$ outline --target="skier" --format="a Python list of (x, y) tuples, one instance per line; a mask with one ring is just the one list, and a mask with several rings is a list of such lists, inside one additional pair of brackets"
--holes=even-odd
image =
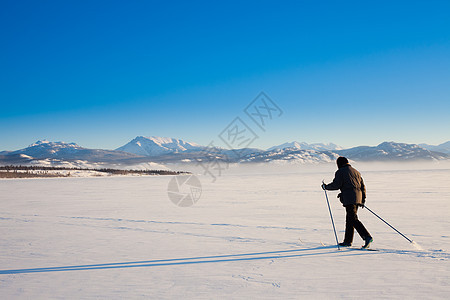
[(346, 209), (346, 227), (344, 241), (338, 245), (346, 247), (352, 246), (354, 231), (355, 228), (365, 243), (362, 247), (364, 248), (368, 248), (373, 239), (362, 223), (358, 220), (357, 211), (359, 206), (364, 207), (366, 195), (366, 189), (361, 174), (349, 164), (348, 159), (344, 157), (339, 157), (337, 160), (338, 169), (335, 174), (335, 177), (332, 183), (328, 184), (323, 183), (321, 187), (325, 190), (336, 190), (340, 189), (341, 192), (337, 196), (340, 200), (340, 201)]

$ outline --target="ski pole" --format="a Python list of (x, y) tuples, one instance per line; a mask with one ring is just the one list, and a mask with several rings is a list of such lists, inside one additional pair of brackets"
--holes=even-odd
[(366, 206), (364, 206), (364, 207), (377, 217), (386, 224), (402, 236), (406, 239), (411, 243), (413, 243), (413, 241), (400, 232), (395, 228), (379, 216), (369, 208)]
[[(324, 189), (325, 194), (328, 207), (330, 215), (331, 220), (334, 233), (338, 249), (339, 251), (340, 249), (339, 244), (334, 223), (334, 222), (331, 210), (328, 198), (326, 190)], [(324, 181), (321, 182), (324, 184)]]

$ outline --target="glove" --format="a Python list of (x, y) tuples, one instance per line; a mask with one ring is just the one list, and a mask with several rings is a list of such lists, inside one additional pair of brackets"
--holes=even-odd
[(326, 184), (324, 183), (323, 182), (321, 186), (323, 190), (326, 190)]
[(342, 195), (340, 192), (337, 196), (337, 197), (342, 204), (343, 204), (343, 201), (341, 197)]
[(365, 206), (365, 197), (363, 197), (362, 200), (362, 204), (358, 204), (358, 206), (360, 206), (362, 210)]

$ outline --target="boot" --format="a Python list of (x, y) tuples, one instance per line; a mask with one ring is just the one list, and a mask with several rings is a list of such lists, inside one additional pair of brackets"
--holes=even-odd
[(364, 240), (365, 240), (365, 244), (361, 247), (364, 249), (370, 248), (369, 247), (372, 242), (373, 242), (373, 238), (371, 236), (367, 236)]
[(339, 246), (344, 247), (350, 247), (351, 245), (351, 243), (341, 242), (343, 243), (339, 243)]

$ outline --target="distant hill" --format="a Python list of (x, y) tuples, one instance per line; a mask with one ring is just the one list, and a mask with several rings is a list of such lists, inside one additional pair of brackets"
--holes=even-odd
[(439, 152), (447, 154), (450, 154), (450, 141), (437, 145), (419, 144), (419, 146), (431, 151)]
[(258, 153), (253, 153), (241, 158), (239, 162), (244, 163), (270, 163), (293, 164), (322, 163), (335, 161), (339, 155), (333, 152), (329, 151), (304, 150), (293, 147), (292, 148), (278, 149), (270, 150)]

